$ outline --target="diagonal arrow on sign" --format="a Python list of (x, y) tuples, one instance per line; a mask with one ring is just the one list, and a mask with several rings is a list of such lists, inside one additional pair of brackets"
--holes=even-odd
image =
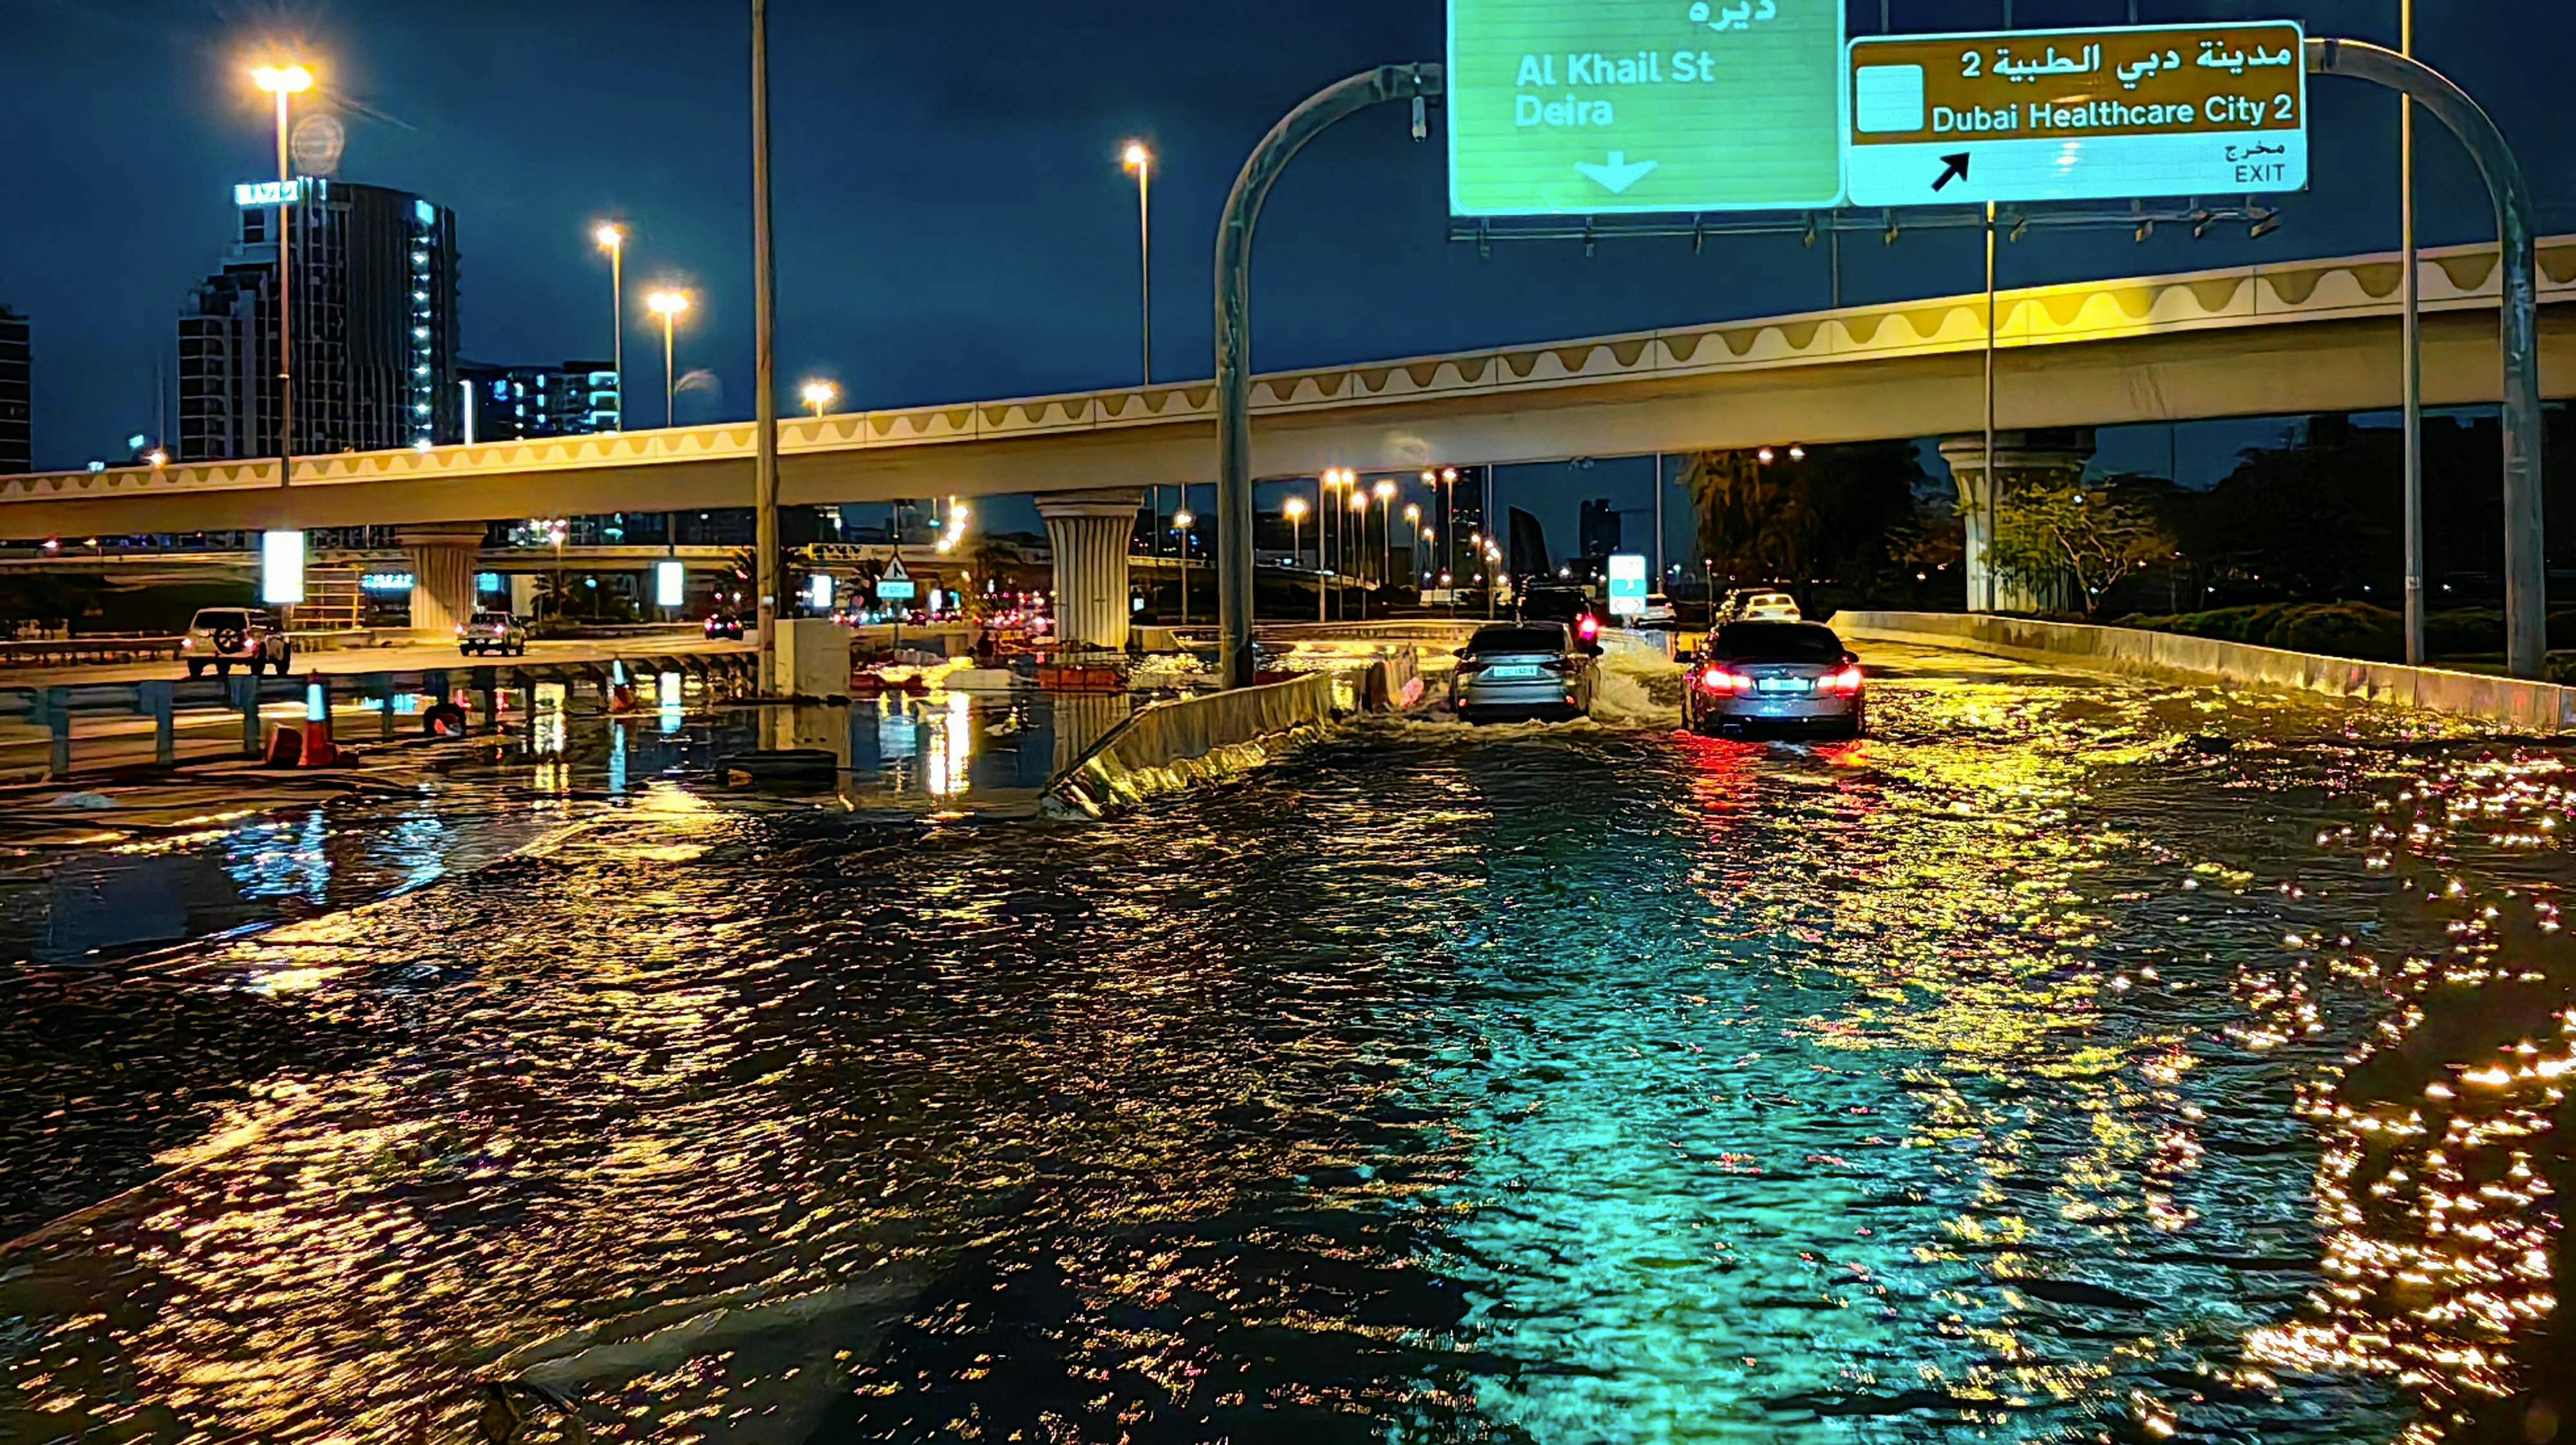
[(1967, 180), (1970, 174), (1971, 152), (1961, 152), (1942, 156), (1944, 170), (1931, 188), (1936, 192), (1941, 191), (1954, 180)]
[(1575, 169), (1581, 174), (1606, 188), (1613, 195), (1622, 194), (1658, 167), (1659, 163), (1651, 160), (1628, 163), (1624, 151), (1610, 151), (1606, 163), (1577, 162)]

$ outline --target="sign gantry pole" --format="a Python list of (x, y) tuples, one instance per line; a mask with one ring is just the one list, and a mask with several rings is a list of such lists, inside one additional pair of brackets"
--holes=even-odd
[(1417, 101), (1416, 135), (1422, 134), (1418, 104), (1442, 95), (1443, 73), (1440, 65), (1382, 66), (1350, 77), (1314, 95), (1283, 118), (1254, 149), (1237, 178), (1222, 215), (1216, 250), (1216, 360), (1219, 414), (1218, 550), (1221, 683), (1230, 689), (1250, 686), (1258, 670), (1252, 635), (1254, 598), (1250, 399), (1249, 270), (1253, 237), (1262, 205), (1284, 169), (1310, 140), (1342, 119), (1382, 103), (1401, 100)]

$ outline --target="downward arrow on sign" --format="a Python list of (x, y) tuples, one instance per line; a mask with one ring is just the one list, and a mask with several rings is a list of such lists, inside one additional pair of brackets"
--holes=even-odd
[(1658, 167), (1659, 163), (1651, 160), (1628, 163), (1623, 151), (1610, 151), (1605, 164), (1585, 162), (1576, 164), (1575, 169), (1584, 176), (1598, 183), (1614, 195), (1622, 194)]

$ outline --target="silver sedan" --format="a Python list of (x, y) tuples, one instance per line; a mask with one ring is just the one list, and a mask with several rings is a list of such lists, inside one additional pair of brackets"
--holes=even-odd
[(1560, 622), (1523, 622), (1492, 625), (1479, 629), (1461, 651), (1448, 696), (1454, 715), (1471, 722), (1508, 718), (1571, 718), (1589, 716), (1596, 684), (1596, 654), (1593, 645), (1580, 641)]
[(1857, 660), (1830, 628), (1811, 622), (1747, 621), (1727, 624), (1712, 635), (1687, 677), (1684, 692), (1684, 725), (1694, 732), (1765, 728), (1809, 731), (1844, 737), (1859, 737), (1866, 725), (1866, 682)]

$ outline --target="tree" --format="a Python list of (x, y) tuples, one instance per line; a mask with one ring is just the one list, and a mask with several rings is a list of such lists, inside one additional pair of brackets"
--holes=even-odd
[(2094, 617), (2108, 591), (2122, 579), (2171, 561), (2177, 549), (2172, 537), (2151, 506), (2112, 483), (2070, 479), (2001, 490), (1994, 516), (1993, 563), (1999, 572), (2042, 594), (2071, 579), (2084, 615)]
[(1715, 562), (1719, 574), (1750, 580), (1838, 584), (1862, 595), (1911, 578), (1908, 561), (1927, 533), (1944, 530), (1936, 519), (1927, 521), (1917, 493), (1928, 483), (1911, 442), (1770, 449), (1769, 462), (1759, 450), (1718, 451), (1694, 455), (1682, 477), (1698, 511), (1701, 554)]

